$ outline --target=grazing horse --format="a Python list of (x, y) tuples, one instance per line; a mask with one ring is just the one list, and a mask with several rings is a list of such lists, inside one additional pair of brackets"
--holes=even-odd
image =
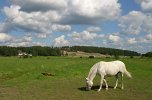
[(126, 74), (129, 78), (133, 77), (131, 75), (127, 70), (124, 63), (121, 61), (115, 61), (107, 62), (101, 61), (93, 65), (93, 67), (91, 68), (87, 78), (86, 79), (86, 88), (87, 90), (91, 90), (91, 88), (93, 85), (93, 80), (97, 73), (98, 74), (101, 76), (100, 89), (99, 87), (98, 92), (102, 89), (102, 85), (104, 81), (106, 85), (106, 90), (108, 90), (108, 85), (106, 81), (105, 76), (116, 76), (116, 83), (114, 87), (114, 89), (116, 89), (118, 84), (118, 75), (120, 72), (121, 76), (121, 89), (125, 88), (123, 86), (123, 74)]

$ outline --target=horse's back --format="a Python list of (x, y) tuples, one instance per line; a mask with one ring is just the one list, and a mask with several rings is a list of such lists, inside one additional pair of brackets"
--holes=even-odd
[(119, 72), (124, 72), (124, 70), (125, 66), (123, 62), (119, 61), (114, 61), (108, 62), (102, 61), (100, 62), (99, 73), (103, 73), (107, 75), (114, 75), (118, 73)]
[(125, 64), (121, 61), (117, 60), (119, 61), (113, 61), (119, 68), (120, 72), (124, 73), (125, 69), (126, 69)]
[(100, 61), (100, 64), (107, 66), (111, 66), (116, 65), (121, 66), (125, 66), (125, 65), (122, 61), (116, 60), (118, 61), (112, 61), (108, 62), (104, 61)]

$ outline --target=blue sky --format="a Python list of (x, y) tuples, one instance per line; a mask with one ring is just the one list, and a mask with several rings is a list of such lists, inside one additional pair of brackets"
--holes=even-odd
[(92, 46), (106, 47), (136, 51), (140, 53), (144, 53), (152, 51), (152, 0), (95, 0), (97, 1), (91, 0), (57, 0), (59, 1), (53, 0), (19, 0), (0, 0), (0, 45), (13, 46), (33, 46), (37, 45), (46, 46), (55, 46), (59, 47), (64, 46), (83, 45)]
[(141, 9), (140, 5), (138, 4), (133, 0), (119, 0), (118, 2), (122, 5), (121, 8), (123, 10), (121, 14), (124, 15), (128, 14), (129, 12), (133, 10), (138, 11), (142, 10)]

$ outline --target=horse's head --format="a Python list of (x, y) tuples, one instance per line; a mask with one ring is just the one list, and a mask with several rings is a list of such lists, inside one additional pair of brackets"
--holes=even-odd
[(86, 78), (86, 90), (91, 90), (91, 88), (93, 85), (93, 83), (90, 79)]

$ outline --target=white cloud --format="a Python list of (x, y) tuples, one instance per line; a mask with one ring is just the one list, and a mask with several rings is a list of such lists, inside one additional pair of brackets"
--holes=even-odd
[(144, 32), (147, 34), (148, 34), (152, 33), (152, 15), (150, 14), (145, 13), (138, 11), (130, 11), (132, 12), (128, 12), (130, 13), (126, 15), (121, 17), (119, 21), (120, 22), (119, 27), (121, 28), (121, 32), (123, 33), (135, 35), (138, 35)]
[[(14, 47), (21, 46), (33, 46), (38, 44), (39, 43), (40, 44), (39, 42), (33, 42), (32, 36), (29, 34), (26, 35), (22, 37), (17, 37), (9, 35), (5, 33), (0, 33), (0, 45), (1, 45), (5, 46), (3, 45), (10, 46), (16, 46)], [(41, 44), (42, 45), (42, 42)]]
[(131, 11), (128, 15), (124, 16), (122, 16), (120, 20), (120, 24), (119, 25), (123, 33), (132, 34), (136, 35), (140, 33), (141, 31), (141, 26), (143, 23), (146, 17), (147, 16), (142, 13), (143, 12), (136, 11)]
[(16, 38), (12, 41), (17, 43), (20, 42), (31, 42), (32, 41), (32, 37), (30, 36), (24, 36), (21, 38)]
[(65, 46), (69, 46), (70, 42), (69, 44), (69, 41), (65, 40), (65, 36), (63, 34), (62, 36), (55, 38), (54, 42), (54, 46), (59, 47)]
[(78, 16), (90, 18), (96, 17), (95, 18), (107, 19), (111, 19), (110, 20), (115, 18), (119, 15), (120, 11), (120, 3), (119, 5), (118, 0), (95, 0), (97, 1), (89, 0), (57, 0), (33, 0), (35, 1), (27, 0), (22, 1), (20, 0), (12, 0), (13, 2), (13, 4), (18, 5), (20, 6), (22, 11), (29, 12), (38, 12), (36, 11), (46, 12), (51, 10), (59, 12), (62, 14), (64, 14), (66, 16), (70, 15), (71, 16), (75, 15)]
[(87, 28), (86, 31), (90, 32), (94, 32), (92, 33), (96, 32), (100, 32), (102, 30), (100, 29), (102, 28), (98, 27), (91, 26)]
[[(13, 0), (12, 4), (8, 7), (4, 7), (2, 10), (6, 17), (4, 22), (0, 22), (0, 33), (3, 33), (7, 36), (0, 36), (0, 42), (5, 45), (20, 46), (44, 45), (46, 44), (40, 43), (41, 39), (36, 38), (49, 38), (52, 34), (55, 36), (57, 35), (53, 33), (62, 34), (61, 32), (67, 32), (69, 35), (62, 35), (54, 39), (54, 46), (77, 45), (96, 45), (110, 47), (123, 48), (129, 48), (130, 44), (132, 47), (137, 44), (139, 48), (139, 43), (143, 48), (149, 46), (144, 46), (142, 43), (149, 45), (148, 44), (152, 43), (151, 37), (152, 29), (152, 17), (151, 10), (152, 12), (151, 0), (135, 0), (141, 5), (142, 11), (132, 11), (126, 15), (120, 17), (121, 11), (121, 6), (118, 2), (118, 0)], [(109, 21), (119, 18), (120, 16), (119, 25), (121, 29), (121, 32), (109, 34), (104, 34), (107, 30), (101, 29), (99, 26), (103, 25), (102, 21), (103, 22), (108, 20)], [(16, 32), (15, 35), (18, 33), (19, 34), (31, 33), (31, 36), (25, 36), (21, 35), (12, 37), (13, 36), (7, 35), (10, 33), (15, 34), (12, 32)], [(128, 34), (132, 35), (128, 35), (120, 34), (122, 32)], [(103, 30), (103, 33), (99, 34), (102, 30)], [(132, 50), (138, 50), (133, 48), (132, 48)], [(114, 45), (118, 43), (120, 45)], [(127, 43), (127, 46), (123, 45)], [(85, 27), (87, 29), (82, 29)], [(38, 41), (40, 42), (33, 42)], [(34, 36), (34, 40), (33, 37), (31, 37)]]
[(108, 39), (115, 43), (121, 42), (120, 41), (120, 37), (115, 35), (111, 35), (113, 34), (109, 35)]
[(146, 34), (143, 36), (135, 37), (131, 38), (130, 37), (127, 41), (128, 44), (132, 44), (141, 45), (143, 47), (147, 46), (147, 44), (152, 44), (152, 34)]
[[(34, 34), (39, 33), (35, 36), (38, 38), (45, 38), (52, 34), (51, 33), (56, 31), (59, 32), (64, 32), (71, 31), (72, 27), (69, 25), (72, 24), (76, 25), (81, 24), (97, 24), (103, 21), (116, 19), (120, 14), (121, 8), (120, 10), (120, 5), (117, 0), (95, 0), (97, 1), (89, 0), (57, 0), (59, 1), (53, 0), (33, 0), (35, 1), (27, 0), (13, 0), (12, 4), (8, 8), (7, 6), (2, 9), (7, 18), (7, 20), (2, 23), (0, 23), (0, 32), (7, 33), (11, 33), (12, 31), (21, 30), (25, 32), (29, 32)], [(87, 31), (89, 32), (83, 32), (84, 36), (83, 39), (91, 39), (97, 36), (94, 32), (100, 31), (102, 30), (98, 27), (89, 27)], [(92, 31), (92, 34), (88, 33)], [(104, 37), (102, 36), (100, 35), (100, 37)]]
[[(52, 10), (58, 12), (63, 15), (64, 19), (64, 20), (68, 20), (67, 16), (68, 17), (73, 19), (71, 21), (77, 20), (80, 24), (80, 21), (84, 21), (80, 19), (82, 18), (91, 19), (97, 18), (99, 20), (115, 19), (120, 13), (120, 3), (119, 5), (118, 0), (95, 0), (97, 1), (89, 0), (57, 0), (59, 1), (53, 0), (33, 0), (35, 1), (27, 0), (22, 1), (20, 0), (13, 0), (14, 2), (14, 4), (21, 6), (21, 10), (28, 12), (37, 11), (48, 11)], [(77, 17), (74, 17), (75, 16)], [(75, 18), (72, 18), (73, 17)]]
[(113, 20), (117, 18), (120, 14), (120, 3), (119, 5), (118, 0), (94, 0), (96, 1), (90, 0), (69, 0), (67, 11), (64, 13), (62, 23), (71, 24), (98, 24), (103, 21), (109, 20)]
[(91, 33), (87, 31), (85, 31), (78, 33), (79, 32), (74, 32), (68, 35), (71, 37), (72, 37), (72, 39), (76, 41), (80, 41), (91, 40), (97, 37), (97, 34), (95, 33)]
[(12, 0), (14, 4), (18, 5), (22, 7), (21, 10), (29, 12), (34, 11), (41, 11), (56, 10), (61, 10), (65, 9), (68, 5), (67, 4), (67, 0), (23, 0), (25, 1), (19, 0)]
[(69, 25), (65, 25), (53, 24), (52, 27), (52, 31), (56, 31), (63, 32), (71, 31), (71, 26)]
[(18, 17), (19, 13), (19, 11), (21, 7), (17, 5), (12, 5), (9, 7), (4, 7), (3, 12), (4, 10), (5, 15), (9, 18), (14, 19), (14, 18)]
[(8, 46), (16, 47), (21, 46), (30, 46), (31, 43), (27, 42), (21, 42), (15, 43), (11, 42), (13, 43), (7, 43)]
[(32, 37), (28, 36), (24, 36), (26, 37), (23, 37), (23, 41), (29, 42), (32, 41)]
[(3, 42), (7, 42), (13, 39), (13, 37), (5, 33), (0, 33), (0, 43)]
[(12, 37), (14, 38), (9, 41), (5, 41), (7, 42), (1, 44), (1, 45), (14, 46), (12, 47), (24, 46), (28, 47), (29, 46), (45, 46), (47, 45), (40, 42), (34, 42), (32, 37), (31, 34), (28, 34), (22, 37)]
[(134, 0), (139, 3), (143, 11), (147, 11), (152, 12), (152, 0)]
[(16, 42), (18, 43), (14, 42), (10, 42), (6, 44), (7, 46), (18, 47), (23, 46), (23, 47), (36, 46), (47, 46), (45, 44), (38, 42)]
[(149, 34), (152, 33), (152, 15), (147, 15), (144, 21), (143, 26), (143, 31), (144, 31)]
[(139, 42), (142, 43), (152, 44), (152, 34), (146, 34), (145, 36), (141, 37), (138, 38)]
[(147, 40), (152, 40), (152, 34), (148, 34), (145, 36)]
[(75, 32), (73, 32), (68, 34), (67, 36), (70, 43), (70, 45), (79, 45), (92, 46), (90, 45), (97, 46), (99, 44), (103, 44), (98, 42), (101, 41), (103, 41), (103, 38), (106, 37), (104, 34), (100, 34), (94, 33), (84, 30), (80, 32), (73, 31)]
[(129, 44), (132, 44), (137, 43), (136, 39), (134, 38), (129, 38), (128, 41)]
[[(11, 29), (18, 28), (23, 30), (26, 31), (30, 32), (43, 33), (50, 33), (51, 29), (51, 24), (50, 26), (51, 22), (52, 22), (56, 21), (60, 19), (59, 15), (54, 11), (42, 12), (33, 12), (29, 13), (21, 11), (21, 7), (16, 5), (12, 5), (9, 7), (4, 7), (4, 10), (3, 10), (5, 14), (8, 18), (8, 19), (7, 23), (11, 23), (11, 27), (13, 27), (8, 29)], [(9, 25), (10, 28), (10, 25), (9, 24), (3, 24), (3, 28), (4, 26), (5, 25), (5, 27), (9, 27), (6, 25)], [(9, 28), (4, 28), (7, 29)], [(8, 30), (10, 31), (12, 30)]]
[(96, 37), (100, 38), (104, 38), (105, 36), (105, 34), (100, 34)]
[(52, 34), (48, 33), (38, 33), (40, 34), (36, 34), (34, 35), (38, 38), (42, 38), (40, 39), (44, 38), (42, 39), (47, 38)]
[[(51, 33), (51, 31), (59, 31), (63, 32), (72, 30), (71, 29), (71, 25), (70, 27), (69, 24), (96, 24), (103, 21), (116, 19), (120, 14), (120, 5), (117, 0), (98, 0), (94, 1), (90, 0), (82, 0), (84, 1), (78, 0), (57, 0), (59, 1), (51, 0), (52, 1), (46, 0), (33, 0), (35, 1), (27, 0), (22, 1), (20, 0), (13, 0), (13, 4), (9, 7), (5, 7), (4, 6), (3, 11), (7, 18), (7, 21), (0, 25), (0, 32), (8, 32), (12, 31), (16, 29), (20, 29), (26, 32), (43, 33)], [(94, 27), (94, 30), (98, 31), (100, 30), (98, 27)]]

